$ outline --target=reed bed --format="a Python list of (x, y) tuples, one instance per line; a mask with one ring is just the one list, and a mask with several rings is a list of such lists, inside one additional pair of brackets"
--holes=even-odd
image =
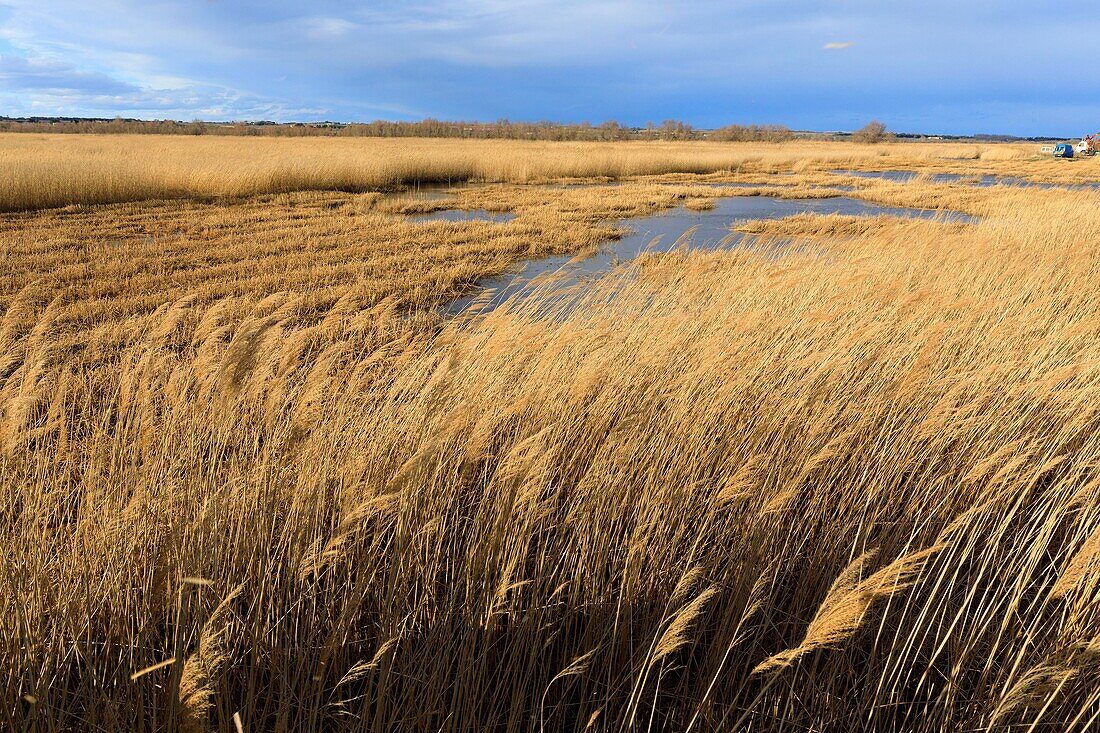
[[(808, 216), (759, 228), (758, 245), (730, 252), (654, 255), (570, 299), (554, 288), (481, 317), (442, 320), (430, 310), (462, 285), (447, 273), (491, 271), (546, 236), (545, 251), (577, 251), (608, 235), (603, 219), (682, 202), (689, 190), (641, 183), (600, 190), (482, 188), (463, 193), (464, 206), (499, 205), (519, 215), (509, 225), (409, 225), (392, 212), (423, 206), (348, 194), (289, 194), (240, 206), (183, 202), (9, 215), (0, 321), (0, 539), (7, 552), (0, 581), (0, 725), (16, 730), (635, 730), (826, 731), (1093, 730), (1100, 718), (1100, 494), (1094, 468), (1100, 458), (1100, 256), (1084, 234), (1100, 225), (1094, 193), (873, 184), (860, 194), (905, 204), (927, 200), (982, 216), (977, 224)], [(432, 263), (410, 272), (403, 253)]]
[[(816, 167), (907, 167), (985, 161), (995, 168), (1038, 157), (1034, 146), (1012, 145), (915, 144), (866, 145), (797, 141), (780, 144), (738, 143), (566, 143), (424, 139), (243, 138), (129, 135), (40, 135), (0, 133), (0, 211), (20, 211), (79, 204), (121, 203), (153, 199), (239, 196), (312, 190), (365, 192), (428, 184), (479, 181), (522, 183), (564, 178), (623, 178), (640, 175), (755, 171), (804, 170)], [(1050, 168), (1062, 176), (1065, 168)]]

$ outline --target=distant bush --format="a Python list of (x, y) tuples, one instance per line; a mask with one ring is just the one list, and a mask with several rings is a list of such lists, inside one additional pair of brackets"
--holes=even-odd
[(717, 141), (756, 142), (780, 142), (790, 140), (794, 138), (793, 132), (785, 126), (779, 125), (729, 125), (710, 132), (709, 139)]
[(852, 139), (858, 142), (874, 144), (882, 142), (893, 138), (893, 135), (887, 132), (886, 125), (879, 121), (873, 120), (852, 133)]

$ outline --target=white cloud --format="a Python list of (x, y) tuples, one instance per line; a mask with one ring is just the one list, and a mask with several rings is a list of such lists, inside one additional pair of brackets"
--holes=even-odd
[(843, 42), (829, 42), (823, 45), (823, 49), (828, 50), (838, 50), (850, 48), (855, 45), (853, 41), (845, 41)]
[(360, 27), (357, 24), (342, 18), (326, 17), (307, 18), (300, 24), (305, 28), (307, 37), (316, 41), (327, 41), (342, 38)]

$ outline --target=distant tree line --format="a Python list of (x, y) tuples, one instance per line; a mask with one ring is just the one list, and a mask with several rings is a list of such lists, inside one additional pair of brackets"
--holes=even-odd
[(565, 124), (550, 122), (515, 122), (504, 119), (489, 123), (445, 121), (430, 119), (413, 122), (378, 121), (361, 123), (312, 122), (308, 123), (175, 121), (171, 120), (100, 119), (43, 117), (21, 118), (0, 117), (0, 132), (131, 134), (218, 135), (243, 136), (426, 137), (478, 139), (520, 139), (554, 141), (697, 140), (782, 142), (794, 138), (794, 132), (781, 125), (732, 125), (713, 130), (701, 130), (678, 120), (667, 120), (658, 124), (648, 123), (643, 127), (631, 127), (612, 120), (595, 125), (589, 123)]

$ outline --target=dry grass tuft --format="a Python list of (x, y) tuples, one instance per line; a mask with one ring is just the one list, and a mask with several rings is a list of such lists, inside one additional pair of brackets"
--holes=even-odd
[(690, 198), (684, 204), (684, 208), (693, 211), (708, 211), (714, 209), (715, 205), (711, 199), (703, 198)]

